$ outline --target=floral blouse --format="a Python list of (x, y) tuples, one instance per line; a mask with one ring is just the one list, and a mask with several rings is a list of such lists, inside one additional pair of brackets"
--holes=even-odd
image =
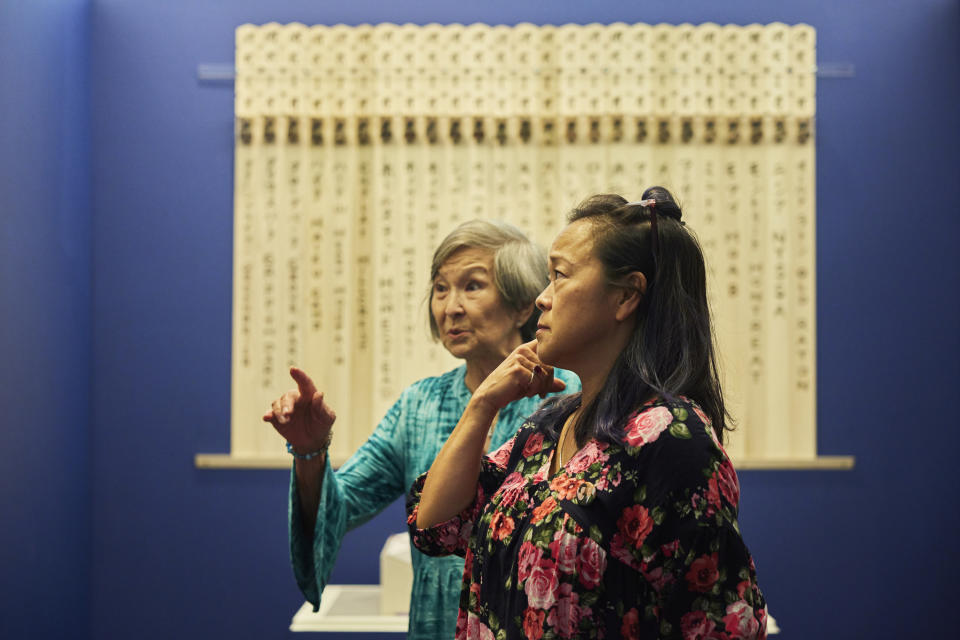
[(415, 546), (428, 555), (465, 555), (456, 638), (506, 639), (613, 638), (753, 639), (766, 637), (766, 608), (756, 580), (754, 564), (736, 525), (740, 486), (732, 464), (717, 441), (706, 415), (693, 402), (680, 398), (647, 403), (629, 420), (620, 443), (613, 445), (591, 439), (552, 477), (548, 474), (557, 444), (532, 424), (525, 424), (512, 440), (484, 458), (475, 502), (457, 517), (424, 530), (415, 525), (425, 473), (418, 478), (408, 494), (408, 521)]

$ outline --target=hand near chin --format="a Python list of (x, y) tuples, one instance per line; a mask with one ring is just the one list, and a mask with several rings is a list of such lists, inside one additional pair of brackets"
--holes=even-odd
[(555, 378), (553, 367), (543, 364), (537, 356), (537, 341), (533, 340), (518, 347), (481, 383), (474, 393), (475, 399), (486, 403), (497, 410), (518, 399), (535, 395), (545, 396), (550, 393), (565, 390), (565, 382)]

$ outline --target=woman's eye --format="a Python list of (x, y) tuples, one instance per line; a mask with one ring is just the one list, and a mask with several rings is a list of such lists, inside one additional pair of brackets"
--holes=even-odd
[(475, 281), (471, 281), (467, 283), (465, 289), (468, 291), (478, 290), (482, 288), (482, 283)]
[(438, 283), (437, 282), (434, 286), (434, 292), (437, 293), (442, 293), (446, 292), (446, 286), (442, 284)]
[(560, 271), (555, 269), (553, 272), (554, 274), (554, 279), (558, 279), (566, 276), (561, 272)]

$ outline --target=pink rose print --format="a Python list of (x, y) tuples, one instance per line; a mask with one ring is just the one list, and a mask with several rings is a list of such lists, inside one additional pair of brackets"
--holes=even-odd
[(636, 608), (632, 608), (624, 614), (621, 627), (621, 635), (624, 640), (639, 640), (639, 615)]
[(558, 570), (568, 574), (573, 573), (576, 567), (577, 551), (577, 538), (564, 531), (559, 531), (554, 535), (554, 539), (549, 545), (550, 551), (552, 556), (556, 561)]
[(626, 439), (629, 446), (638, 447), (656, 440), (672, 421), (673, 417), (669, 409), (661, 406), (644, 411), (627, 424)]
[(577, 593), (572, 591), (572, 584), (560, 584), (559, 591), (559, 597), (555, 606), (550, 609), (547, 618), (548, 624), (556, 630), (561, 637), (567, 638), (576, 637), (582, 612), (578, 605), (579, 597)]
[(606, 469), (601, 470), (601, 476), (595, 485), (597, 491), (608, 491), (611, 485), (614, 487), (619, 486), (622, 479), (620, 472), (618, 472), (612, 476), (606, 473)]
[(529, 576), (524, 584), (524, 590), (530, 607), (541, 609), (548, 609), (556, 600), (556, 592), (558, 580), (558, 575), (553, 569), (538, 565), (532, 568)]
[(610, 554), (615, 558), (625, 564), (639, 571), (642, 569), (640, 561), (631, 553), (633, 548), (631, 543), (625, 539), (624, 535), (618, 532), (614, 534), (611, 541)]
[(651, 570), (645, 563), (641, 567), (641, 571), (644, 577), (647, 581), (657, 593), (661, 592), (669, 585), (673, 582), (673, 578), (672, 574), (663, 572), (663, 566), (658, 566)]
[(469, 639), (478, 638), (481, 640), (495, 640), (494, 636), (491, 630), (483, 623), (479, 619), (476, 615), (470, 613), (468, 616), (466, 633)]
[(594, 440), (588, 443), (573, 456), (566, 466), (568, 472), (576, 474), (584, 472), (593, 464), (597, 462), (604, 463), (610, 458), (604, 451), (608, 445), (605, 443), (599, 443)]
[(525, 443), (522, 453), (523, 457), (529, 457), (541, 451), (544, 438), (542, 433), (537, 432), (530, 436)]
[(623, 535), (635, 548), (639, 549), (653, 528), (653, 521), (647, 509), (641, 505), (635, 505), (625, 508), (617, 522), (618, 529)]
[(754, 638), (759, 630), (759, 624), (754, 615), (752, 607), (743, 601), (737, 601), (727, 606), (726, 611), (727, 615), (723, 617), (724, 628), (731, 638)]
[(462, 640), (466, 638), (467, 620), (467, 615), (466, 610), (461, 608), (458, 613), (458, 614), (455, 632), (455, 640)]
[(688, 584), (691, 590), (703, 593), (709, 592), (719, 578), (718, 565), (718, 554), (714, 553), (708, 556), (704, 555), (694, 560), (685, 577)]
[[(463, 542), (468, 539), (472, 525), (468, 525), (461, 527), (458, 522), (449, 521), (434, 528), (434, 533), (436, 541), (446, 550), (451, 551), (461, 548)], [(430, 530), (422, 530), (426, 533)], [(468, 538), (463, 538), (465, 534)]]
[(681, 630), (684, 640), (705, 640), (711, 635), (715, 628), (715, 624), (708, 619), (704, 611), (692, 611), (685, 614), (681, 619)]
[(596, 587), (601, 581), (606, 568), (606, 554), (602, 548), (592, 539), (586, 538), (581, 546), (579, 555), (577, 559), (577, 572), (579, 580), (586, 588), (591, 589)]
[(549, 469), (551, 461), (548, 457), (541, 466), (536, 472), (531, 479), (531, 483), (536, 483), (544, 481), (547, 477), (549, 473)]
[(542, 557), (542, 552), (537, 546), (527, 540), (521, 546), (518, 551), (518, 579), (521, 583), (528, 578), (533, 568), (539, 565)]
[(757, 612), (759, 632), (758, 636), (758, 640), (765, 640), (767, 637), (767, 611), (766, 606)]
[(511, 451), (517, 437), (515, 436), (495, 451), (487, 455), (487, 458), (500, 469), (505, 469), (510, 456)]
[(492, 631), (485, 625), (481, 623), (479, 626), (480, 636), (479, 635), (480, 640), (495, 640), (495, 637)]
[(715, 514), (717, 510), (721, 507), (720, 496), (716, 475), (716, 473), (709, 478), (706, 496), (708, 507), (705, 515), (709, 517)]
[(497, 492), (500, 496), (500, 503), (504, 508), (508, 508), (514, 505), (521, 497), (525, 497), (526, 491), (526, 484), (522, 475), (517, 472), (512, 472), (504, 481)]
[(726, 500), (734, 506), (738, 505), (739, 499), (739, 484), (737, 476), (733, 466), (729, 459), (724, 459), (717, 472), (717, 477), (720, 490)]
[(679, 540), (677, 539), (670, 543), (661, 546), (661, 551), (665, 557), (672, 557), (677, 550), (679, 546)]
[(540, 640), (543, 634), (544, 619), (546, 614), (544, 611), (539, 611), (528, 607), (524, 613), (523, 624), (524, 635), (530, 640)]

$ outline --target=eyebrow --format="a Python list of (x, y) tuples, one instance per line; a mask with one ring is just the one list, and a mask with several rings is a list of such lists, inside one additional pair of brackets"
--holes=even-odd
[(558, 262), (563, 262), (569, 265), (574, 266), (577, 264), (561, 254), (551, 253), (548, 257), (548, 262), (552, 264)]
[[(458, 278), (463, 278), (468, 277), (479, 271), (486, 275), (488, 275), (490, 272), (485, 265), (478, 264), (469, 267), (458, 274)], [(442, 273), (438, 271), (437, 278), (452, 279), (447, 277)]]

